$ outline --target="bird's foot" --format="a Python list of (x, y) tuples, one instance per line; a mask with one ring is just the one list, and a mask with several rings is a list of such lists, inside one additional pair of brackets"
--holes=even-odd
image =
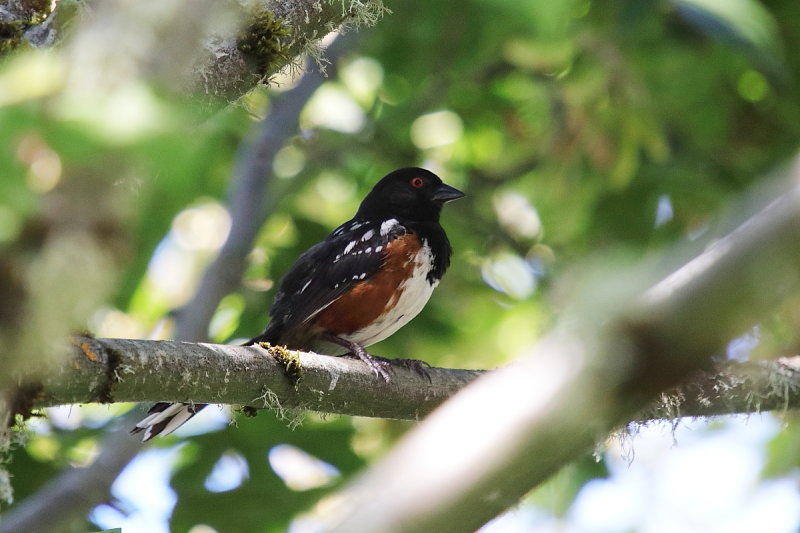
[(389, 371), (391, 368), (391, 362), (387, 359), (371, 355), (365, 350), (363, 346), (337, 336), (328, 334), (325, 339), (340, 346), (347, 348), (349, 351), (348, 356), (356, 357), (366, 364), (377, 377), (381, 378), (387, 383), (391, 383), (392, 380)]
[[(364, 353), (372, 360), (368, 363), (363, 357), (352, 353), (345, 354), (352, 357), (356, 357), (366, 362), (369, 367), (375, 371), (371, 363), (379, 364), (385, 370), (391, 370), (395, 367), (402, 367), (413, 371), (417, 374), (425, 378), (431, 383), (431, 376), (427, 369), (430, 368), (430, 364), (422, 360), (402, 358), (386, 358), (370, 354), (365, 351)], [(382, 373), (379, 377), (383, 377)]]
[(392, 379), (389, 373), (392, 367), (391, 360), (369, 354), (363, 347), (358, 346), (353, 351), (352, 349), (351, 354), (363, 361), (377, 377), (382, 378), (387, 383), (391, 383)]

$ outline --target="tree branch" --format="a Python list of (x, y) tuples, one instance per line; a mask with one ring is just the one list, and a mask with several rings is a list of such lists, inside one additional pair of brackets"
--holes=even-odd
[(365, 365), (353, 359), (300, 352), (289, 352), (284, 349), (203, 344), (168, 341), (76, 338), (71, 358), (42, 379), (35, 405), (48, 406), (74, 403), (148, 401), (175, 401), (248, 405), (259, 408), (297, 408), (332, 413), (389, 418), (416, 419), (430, 412), (433, 408), (481, 373), (477, 371), (429, 368), (429, 379), (405, 368), (396, 368), (394, 382), (388, 385), (374, 376)]
[(232, 98), (240, 96), (305, 53), (321, 61), (321, 51), (318, 42), (334, 30), (343, 33), (350, 29), (374, 25), (388, 11), (381, 0), (348, 1), (340, 0), (262, 0), (244, 14), (244, 29), (232, 38), (211, 38), (206, 43), (207, 54), (195, 72), (194, 85), (201, 88), (208, 94)]
[(735, 414), (748, 414), (770, 411), (783, 411), (800, 408), (800, 356), (778, 358), (774, 361), (762, 361), (742, 363), (728, 363), (718, 366), (714, 371), (701, 371), (690, 380), (675, 389), (668, 391), (636, 417), (640, 421), (663, 419), (675, 419), (683, 417), (706, 417)]
[[(280, 349), (180, 342), (79, 337), (74, 339), (72, 353), (31, 391), (30, 403), (39, 408), (73, 403), (183, 401), (245, 405), (260, 408), (288, 408), (358, 416), (417, 420), (483, 373), (478, 370), (429, 368), (429, 379), (399, 366), (391, 386), (376, 379), (366, 366), (354, 359)], [(666, 392), (632, 421), (749, 413), (800, 408), (800, 356), (769, 361), (722, 364), (709, 371), (701, 371), (675, 389)]]
[[(287, 66), (301, 67), (298, 57), (308, 54), (321, 64), (325, 63), (319, 43), (328, 33), (373, 25), (388, 11), (381, 0), (348, 1), (340, 0), (260, 0), (252, 2), (197, 0), (162, 0), (159, 10), (154, 11), (149, 6), (112, 1), (96, 4), (79, 0), (62, 1), (55, 4), (51, 13), (49, 3), (14, 0), (0, 0), (0, 55), (26, 44), (36, 47), (50, 47), (67, 39), (75, 68), (74, 79), (92, 77), (96, 84), (113, 86), (132, 72), (139, 76), (164, 82), (181, 91), (234, 100)], [(114, 46), (98, 46), (98, 42), (113, 42)], [(86, 65), (97, 70), (89, 75)]]

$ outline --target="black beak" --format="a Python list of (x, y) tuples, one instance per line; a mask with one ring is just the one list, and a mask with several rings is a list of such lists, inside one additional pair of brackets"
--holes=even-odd
[(443, 184), (434, 191), (432, 198), (433, 201), (442, 204), (464, 197), (466, 194), (446, 184)]

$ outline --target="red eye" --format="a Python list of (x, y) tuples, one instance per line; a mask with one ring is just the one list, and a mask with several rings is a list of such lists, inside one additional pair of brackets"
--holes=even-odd
[(423, 179), (419, 177), (414, 177), (410, 182), (413, 188), (422, 188), (424, 184), (424, 183)]

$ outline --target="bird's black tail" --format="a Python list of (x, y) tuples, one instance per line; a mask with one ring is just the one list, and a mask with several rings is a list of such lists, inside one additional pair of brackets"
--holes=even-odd
[(142, 442), (146, 442), (156, 436), (160, 435), (164, 436), (170, 434), (189, 420), (209, 404), (176, 403), (160, 402), (153, 405), (149, 410), (146, 417), (136, 424), (136, 426), (131, 430), (131, 434), (137, 434), (144, 431)]

